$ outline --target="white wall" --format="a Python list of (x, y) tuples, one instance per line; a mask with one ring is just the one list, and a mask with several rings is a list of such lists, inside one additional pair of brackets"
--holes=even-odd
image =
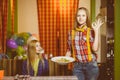
[(21, 32), (27, 32), (34, 33), (38, 34), (38, 23), (37, 8), (37, 4), (36, 0), (18, 0), (18, 30), (19, 34)]
[(90, 3), (91, 5), (90, 1), (92, 0), (79, 0), (79, 6), (77, 7), (85, 7), (89, 10), (89, 14), (90, 12), (91, 7)]

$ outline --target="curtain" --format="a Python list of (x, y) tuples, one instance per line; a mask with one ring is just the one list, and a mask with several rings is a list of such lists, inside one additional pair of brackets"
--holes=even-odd
[(7, 18), (8, 14), (7, 16), (8, 8), (8, 0), (0, 0), (0, 53), (5, 53), (6, 51), (6, 37), (7, 31), (6, 33), (7, 23)]
[(67, 39), (68, 31), (72, 29), (74, 24), (75, 15), (77, 10), (79, 0), (37, 0), (38, 14), (39, 33), (40, 41), (41, 44), (45, 50), (45, 53), (52, 53), (54, 57), (55, 56), (60, 56), (65, 55), (67, 48)]
[(7, 37), (8, 39), (10, 35), (15, 33), (16, 31), (17, 33), (17, 0), (0, 0), (0, 53), (6, 53), (6, 43)]

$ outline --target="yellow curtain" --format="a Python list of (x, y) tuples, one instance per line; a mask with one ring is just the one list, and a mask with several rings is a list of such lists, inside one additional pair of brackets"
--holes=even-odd
[(67, 39), (68, 31), (72, 29), (74, 24), (75, 15), (77, 10), (78, 2), (80, 0), (37, 0), (38, 14), (38, 18), (39, 30), (40, 40), (41, 44), (45, 50), (45, 53), (51, 53), (54, 55), (52, 56), (65, 55), (67, 47)]

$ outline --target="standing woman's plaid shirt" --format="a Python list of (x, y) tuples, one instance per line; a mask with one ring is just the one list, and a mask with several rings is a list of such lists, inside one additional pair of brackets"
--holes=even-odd
[[(71, 46), (74, 45), (74, 53), (76, 57), (76, 61), (83, 62), (89, 62), (88, 59), (88, 53), (87, 40), (87, 28), (83, 31), (85, 32), (79, 31), (78, 30), (75, 34), (75, 38), (73, 40), (73, 44), (72, 42), (71, 35), (72, 37), (72, 32), (73, 31), (69, 32), (68, 37), (68, 51), (69, 49), (72, 53), (72, 49)], [(90, 31), (90, 36), (89, 34), (90, 39), (90, 41), (89, 39), (90, 45), (91, 53), (93, 53), (91, 47), (92, 49), (92, 47), (94, 40), (94, 32), (91, 28)], [(92, 58), (92, 60), (96, 60), (95, 55), (93, 54), (91, 54)]]

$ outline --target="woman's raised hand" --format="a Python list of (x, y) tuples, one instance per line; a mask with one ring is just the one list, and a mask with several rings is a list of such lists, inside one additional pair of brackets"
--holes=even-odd
[(95, 31), (99, 29), (102, 24), (104, 23), (100, 17), (99, 19), (98, 19), (94, 22), (92, 23), (92, 27)]

